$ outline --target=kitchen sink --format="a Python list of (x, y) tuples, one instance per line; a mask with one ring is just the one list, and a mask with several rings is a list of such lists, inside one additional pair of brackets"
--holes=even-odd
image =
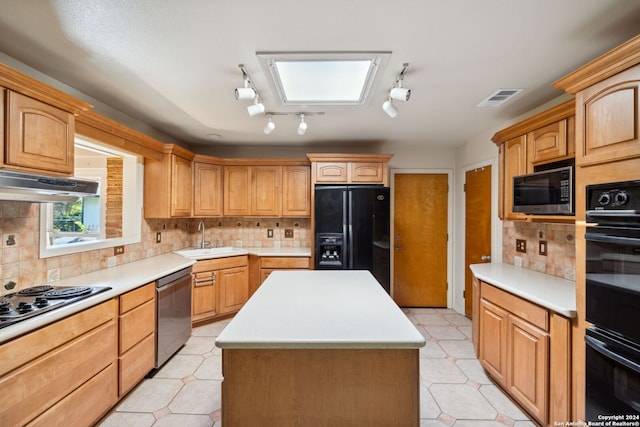
[(207, 248), (200, 248), (184, 249), (175, 251), (173, 252), (177, 254), (185, 257), (192, 258), (198, 258), (215, 257), (217, 256), (235, 252), (236, 250), (231, 246), (223, 246), (225, 247)]

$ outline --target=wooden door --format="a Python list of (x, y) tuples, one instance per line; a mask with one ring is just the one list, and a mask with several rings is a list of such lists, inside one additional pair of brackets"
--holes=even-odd
[(399, 306), (427, 307), (447, 307), (447, 270), (448, 176), (444, 174), (396, 174), (394, 186), (394, 279), (393, 298)]
[(465, 289), (464, 293), (465, 303), (465, 313), (467, 317), (472, 317), (473, 290), (472, 275), (469, 265), (479, 263), (490, 262), (491, 250), (491, 165), (468, 171), (465, 175)]

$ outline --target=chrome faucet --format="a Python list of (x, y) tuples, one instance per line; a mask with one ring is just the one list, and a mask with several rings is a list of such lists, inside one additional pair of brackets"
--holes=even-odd
[(199, 245), (201, 249), (205, 249), (207, 245), (208, 242), (205, 241), (205, 228), (204, 221), (200, 221), (198, 225), (198, 231), (201, 231), (201, 240), (200, 245)]

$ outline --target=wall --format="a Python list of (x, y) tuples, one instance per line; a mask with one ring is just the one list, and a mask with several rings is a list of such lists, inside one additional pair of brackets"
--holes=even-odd
[[(515, 221), (503, 221), (503, 229), (502, 262), (514, 265), (520, 264), (524, 268), (575, 281), (575, 224), (532, 223)], [(522, 239), (526, 241), (526, 253), (516, 252), (516, 239)], [(547, 256), (539, 255), (539, 240), (547, 240)], [(519, 256), (520, 261), (516, 261)]]
[[(40, 204), (36, 203), (4, 201), (0, 201), (0, 233), (2, 237), (2, 250), (0, 254), (0, 273), (2, 280), (0, 288), (0, 295), (10, 292), (47, 283), (50, 277), (63, 279), (170, 252), (174, 250), (197, 245), (201, 236), (197, 228), (199, 219), (159, 219), (143, 220), (141, 226), (141, 243), (126, 245), (124, 254), (115, 256), (113, 248), (88, 251), (82, 253), (39, 259)], [(280, 219), (216, 218), (205, 220), (206, 232), (205, 238), (215, 244), (217, 239), (221, 246), (229, 245), (243, 247), (307, 247), (311, 244), (310, 219)], [(294, 238), (284, 238), (285, 228), (291, 228), (294, 232)], [(273, 238), (267, 238), (267, 228), (273, 228)], [(156, 243), (156, 233), (161, 232), (161, 243)], [(7, 289), (6, 285), (11, 282), (17, 283), (13, 289)]]

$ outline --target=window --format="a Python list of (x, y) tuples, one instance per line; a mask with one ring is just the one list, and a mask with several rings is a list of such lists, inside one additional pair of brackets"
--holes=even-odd
[(43, 258), (139, 242), (141, 232), (142, 160), (134, 155), (108, 147), (92, 141), (77, 137), (75, 141), (75, 177), (90, 179), (100, 183), (98, 195), (85, 197), (73, 202), (42, 203), (41, 207), (40, 248), (40, 257)]

